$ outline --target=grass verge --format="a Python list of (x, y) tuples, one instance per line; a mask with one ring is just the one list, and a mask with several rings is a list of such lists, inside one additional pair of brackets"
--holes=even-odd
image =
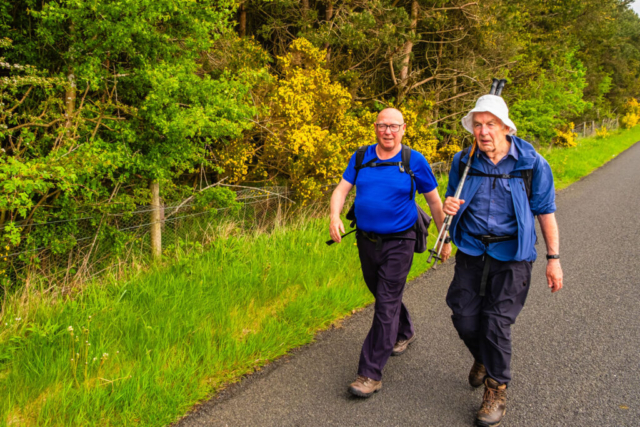
[(606, 138), (586, 138), (578, 140), (578, 146), (570, 148), (562, 148), (542, 149), (538, 151), (547, 159), (553, 171), (556, 190), (561, 190), (600, 167), (633, 145), (640, 140), (640, 125), (631, 129), (619, 131)]
[[(327, 237), (326, 220), (312, 220), (262, 235), (229, 237), (217, 240), (205, 253), (195, 256), (179, 256), (171, 266), (156, 268), (125, 281), (94, 284), (73, 298), (63, 299), (29, 293), (6, 301), (0, 328), (0, 425), (165, 425), (176, 420), (194, 404), (230, 382), (295, 348), (311, 341), (316, 331), (326, 328), (373, 300), (362, 282), (354, 237), (349, 237), (341, 244), (327, 248), (324, 242)], [(640, 127), (614, 135), (606, 140), (584, 139), (576, 148), (542, 151), (554, 170), (558, 188), (563, 188), (601, 165), (640, 139)], [(416, 277), (427, 269), (427, 254), (418, 254), (409, 277)]]

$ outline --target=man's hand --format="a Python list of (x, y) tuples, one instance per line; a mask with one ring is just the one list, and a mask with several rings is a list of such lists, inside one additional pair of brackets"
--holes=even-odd
[[(547, 249), (547, 254), (559, 254), (559, 237), (558, 228), (554, 213), (538, 215), (538, 219), (543, 236)], [(549, 259), (547, 265), (546, 274), (548, 285), (552, 292), (555, 293), (563, 287), (563, 274), (559, 259)]]
[(461, 199), (459, 199), (452, 197), (447, 197), (444, 203), (443, 210), (445, 214), (453, 216), (456, 215), (460, 208), (460, 205), (464, 203), (465, 201)]
[(340, 218), (332, 218), (330, 225), (330, 236), (333, 241), (340, 243), (342, 238), (341, 239), (341, 234), (344, 234), (345, 232), (344, 224)]
[[(450, 243), (446, 243), (443, 247), (440, 256), (441, 260), (441, 264), (448, 260), (450, 256), (452, 251), (452, 247)], [(435, 249), (438, 250), (440, 245)]]
[(349, 192), (354, 186), (344, 179), (343, 178), (333, 192), (330, 203), (330, 236), (333, 241), (338, 243), (341, 242), (341, 234), (345, 234), (345, 229), (341, 219), (340, 218), (340, 214), (343, 208), (346, 197)]
[(563, 274), (559, 259), (553, 259), (549, 260), (547, 265), (546, 274), (548, 285), (552, 293), (559, 291), (563, 286)]

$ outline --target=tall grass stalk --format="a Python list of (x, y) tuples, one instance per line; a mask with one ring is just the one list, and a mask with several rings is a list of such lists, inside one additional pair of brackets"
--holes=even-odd
[[(295, 348), (311, 341), (316, 331), (326, 328), (374, 300), (362, 282), (354, 237), (347, 237), (341, 245), (326, 246), (327, 223), (326, 219), (311, 219), (288, 226), (277, 227), (269, 233), (220, 237), (203, 253), (177, 251), (171, 266), (157, 266), (148, 271), (138, 270), (126, 280), (109, 280), (93, 284), (72, 297), (41, 295), (37, 298), (9, 297), (5, 303), (0, 332), (0, 425), (166, 425), (183, 415), (193, 404), (215, 392), (220, 388)], [(579, 178), (640, 139), (639, 127), (604, 140), (584, 139), (576, 149), (555, 149), (544, 153), (552, 165), (560, 188)], [(427, 253), (415, 256), (410, 278), (427, 270)], [(430, 248), (436, 233), (432, 225)], [(441, 181), (440, 192), (444, 191), (447, 183)]]

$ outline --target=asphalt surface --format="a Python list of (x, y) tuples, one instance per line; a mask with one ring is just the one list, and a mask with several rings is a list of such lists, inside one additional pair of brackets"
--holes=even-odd
[[(534, 264), (532, 285), (527, 302), (513, 329), (513, 378), (508, 391), (507, 413), (502, 426), (640, 426), (640, 144), (636, 144), (591, 175), (557, 194), (557, 214), (561, 237), (561, 260), (565, 276), (565, 288), (553, 295), (546, 286), (544, 258)], [(418, 339), (403, 356), (391, 358), (384, 371), (383, 390), (368, 399), (350, 397), (346, 387), (355, 378), (360, 348), (372, 320), (372, 306), (351, 317), (339, 328), (318, 334), (316, 342), (296, 351), (230, 387), (211, 400), (197, 407), (176, 425), (184, 426), (471, 426), (482, 398), (482, 389), (472, 389), (465, 381), (473, 360), (451, 325), (449, 310), (445, 303), (445, 294), (453, 274), (453, 263), (449, 262), (409, 283), (404, 298), (415, 323)], [(540, 236), (539, 255), (547, 253)]]

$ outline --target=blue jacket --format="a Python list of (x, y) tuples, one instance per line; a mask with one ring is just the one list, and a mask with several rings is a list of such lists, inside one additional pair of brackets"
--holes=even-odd
[[(513, 175), (518, 175), (518, 171), (529, 169), (533, 170), (531, 197), (529, 201), (522, 179), (518, 178), (511, 178), (511, 194), (518, 226), (517, 252), (508, 257), (515, 261), (535, 261), (537, 254), (534, 246), (537, 240), (535, 228), (535, 216), (552, 213), (556, 211), (553, 177), (550, 166), (544, 158), (536, 152), (531, 144), (515, 136), (509, 136), (510, 140), (515, 146), (518, 152), (518, 160), (512, 172)], [(454, 243), (459, 247), (462, 239), (462, 227), (457, 227), (460, 220), (464, 220), (464, 213), (478, 190), (482, 180), (487, 178), (479, 176), (467, 176), (460, 198), (465, 200), (457, 214), (451, 219), (450, 232)], [(458, 152), (453, 159), (446, 196), (453, 196), (460, 180), (460, 158), (463, 152)], [(474, 158), (471, 169), (482, 172), (482, 170), (475, 167), (480, 159)], [(463, 168), (469, 160), (469, 152), (462, 158)]]

